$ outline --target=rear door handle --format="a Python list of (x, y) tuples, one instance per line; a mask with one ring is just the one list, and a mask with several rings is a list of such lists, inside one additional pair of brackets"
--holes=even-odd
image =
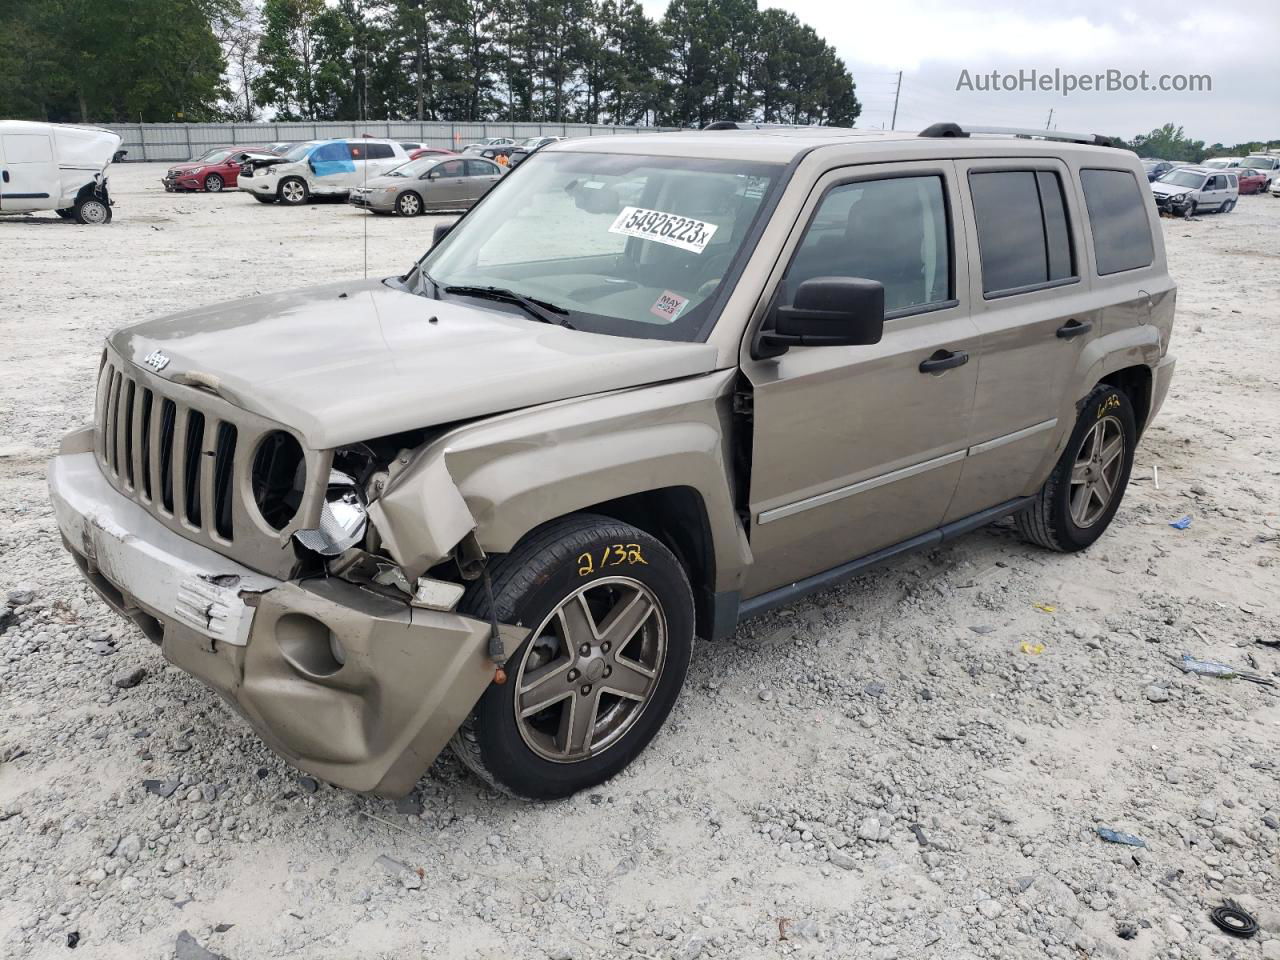
[(1068, 340), (1087, 333), (1092, 329), (1092, 322), (1087, 321), (1083, 322), (1073, 319), (1057, 329), (1056, 336), (1061, 339)]
[(963, 365), (969, 361), (969, 354), (964, 351), (952, 351), (940, 349), (919, 364), (919, 370), (923, 373), (937, 373)]

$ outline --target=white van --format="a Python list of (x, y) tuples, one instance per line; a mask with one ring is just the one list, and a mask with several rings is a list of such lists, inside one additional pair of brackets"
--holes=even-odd
[(55, 209), (59, 216), (85, 224), (108, 223), (112, 218), (105, 172), (121, 142), (120, 136), (104, 129), (58, 124), (5, 120), (0, 122), (0, 213), (23, 213)]
[(262, 203), (280, 202), (291, 205), (305, 204), (311, 196), (347, 196), (351, 190), (409, 161), (408, 154), (399, 142), (362, 138), (349, 140), (316, 141), (299, 144), (280, 157), (252, 159), (242, 167), (237, 188), (250, 193)]

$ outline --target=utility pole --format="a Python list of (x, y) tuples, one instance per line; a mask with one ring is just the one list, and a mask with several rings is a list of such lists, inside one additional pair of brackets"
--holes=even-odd
[(899, 97), (901, 88), (902, 76), (902, 71), (898, 72), (893, 111), (890, 130), (896, 129), (896, 117), (898, 110)]
[(1054, 109), (1051, 107), (1045, 129), (1048, 130), (1051, 128), (1052, 120)]

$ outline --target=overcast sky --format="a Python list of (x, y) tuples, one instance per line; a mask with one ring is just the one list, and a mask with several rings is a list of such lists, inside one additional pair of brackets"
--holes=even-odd
[[(1241, 3), (1113, 0), (1031, 0), (1001, 3), (964, 0), (759, 0), (759, 6), (786, 8), (811, 25), (842, 55), (855, 79), (863, 110), (858, 126), (890, 126), (897, 71), (903, 71), (897, 128), (918, 129), (940, 119), (991, 125), (1044, 127), (1053, 109), (1053, 122), (1060, 130), (1133, 136), (1171, 121), (1184, 125), (1189, 136), (1210, 143), (1280, 138), (1280, 0), (1245, 0)], [(956, 91), (961, 73), (1015, 72), (1033, 69), (1088, 74), (1113, 69), (1135, 74), (1145, 69), (1154, 81), (1162, 74), (1209, 74), (1213, 90), (1199, 93), (1045, 92), (992, 93)], [(643, 0), (651, 16), (662, 16), (665, 0)]]

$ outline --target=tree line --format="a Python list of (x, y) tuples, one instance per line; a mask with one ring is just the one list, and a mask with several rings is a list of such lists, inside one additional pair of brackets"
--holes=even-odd
[(790, 12), (757, 6), (756, 0), (672, 0), (660, 20), (649, 18), (636, 0), (237, 0), (5, 0), (0, 15), (0, 116), (82, 122), (420, 119), (464, 121), (563, 122), (697, 126), (719, 119), (850, 126), (861, 113), (853, 79), (831, 45)]
[(1280, 140), (1256, 141), (1226, 145), (1221, 142), (1206, 146), (1203, 140), (1195, 140), (1185, 134), (1183, 127), (1170, 122), (1145, 134), (1139, 134), (1129, 141), (1117, 138), (1117, 144), (1131, 150), (1141, 156), (1173, 161), (1197, 164), (1210, 157), (1241, 156), (1280, 149)]

